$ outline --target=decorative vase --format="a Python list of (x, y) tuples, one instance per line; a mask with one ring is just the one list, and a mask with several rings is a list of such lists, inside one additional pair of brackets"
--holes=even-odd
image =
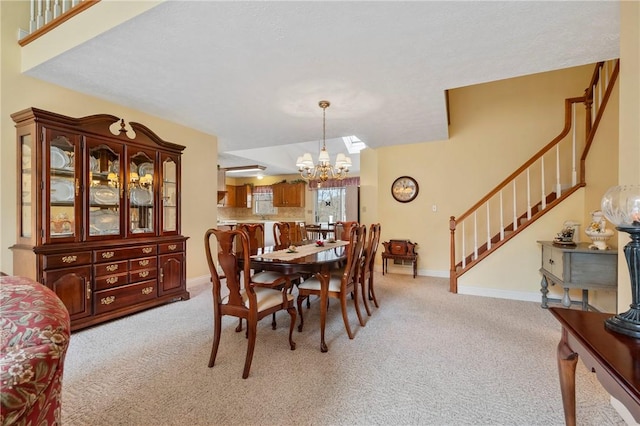
[(585, 234), (592, 240), (592, 244), (588, 248), (600, 250), (605, 250), (609, 249), (607, 242), (615, 233), (610, 229), (606, 229), (606, 221), (603, 212), (599, 210), (591, 212), (592, 220), (589, 226), (585, 230)]

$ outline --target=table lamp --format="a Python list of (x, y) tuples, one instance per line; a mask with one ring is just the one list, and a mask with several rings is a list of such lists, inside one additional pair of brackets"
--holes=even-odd
[(602, 198), (601, 209), (608, 220), (615, 225), (617, 230), (628, 233), (632, 240), (623, 248), (630, 275), (632, 295), (632, 302), (628, 311), (616, 315), (605, 320), (605, 327), (612, 331), (629, 336), (640, 338), (640, 294), (640, 185), (622, 185), (609, 188)]

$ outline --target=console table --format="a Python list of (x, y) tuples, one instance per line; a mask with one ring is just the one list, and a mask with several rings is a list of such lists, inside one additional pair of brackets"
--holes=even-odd
[(388, 242), (383, 242), (384, 250), (382, 254), (383, 267), (382, 269), (383, 275), (388, 271), (388, 267), (387, 263), (388, 259), (407, 261), (411, 262), (413, 269), (413, 278), (415, 278), (417, 273), (417, 259), (418, 255), (415, 251), (416, 243), (411, 243), (410, 240), (391, 240)]
[(575, 369), (579, 356), (587, 368), (594, 372), (599, 381), (608, 392), (628, 409), (636, 422), (640, 422), (640, 344), (640, 340), (606, 330), (604, 324), (605, 319), (613, 315), (608, 314), (552, 307), (550, 311), (562, 326), (562, 334), (557, 350), (557, 358), (559, 375), (566, 425), (572, 426), (576, 425), (575, 380)]
[[(605, 290), (617, 292), (617, 250), (599, 250), (589, 249), (589, 243), (579, 243), (572, 245), (561, 246), (551, 241), (537, 241), (542, 247), (542, 258), (540, 271), (543, 277), (541, 281), (542, 307), (547, 309), (549, 300), (560, 301), (564, 307), (570, 307), (572, 303), (581, 303), (583, 310), (597, 310), (588, 304), (588, 290)], [(557, 284), (565, 290), (562, 299), (551, 299), (547, 297), (548, 286)], [(582, 302), (572, 302), (569, 296), (569, 291), (572, 287), (582, 289)]]

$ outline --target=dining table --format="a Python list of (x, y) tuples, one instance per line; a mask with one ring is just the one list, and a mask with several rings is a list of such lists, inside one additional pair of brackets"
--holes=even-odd
[(258, 270), (268, 270), (280, 272), (286, 274), (313, 274), (321, 282), (320, 307), (320, 318), (321, 352), (328, 352), (328, 347), (325, 341), (325, 330), (327, 313), (328, 291), (331, 271), (340, 268), (345, 265), (347, 258), (347, 251), (348, 241), (335, 241), (330, 240), (319, 243), (306, 241), (296, 246), (286, 247), (270, 246), (257, 249), (257, 252), (250, 257), (251, 268)]

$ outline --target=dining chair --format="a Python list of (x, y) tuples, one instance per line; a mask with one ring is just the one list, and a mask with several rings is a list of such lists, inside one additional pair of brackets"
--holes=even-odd
[[(254, 276), (250, 272), (250, 252), (247, 234), (240, 230), (233, 230), (227, 231), (211, 228), (206, 231), (204, 238), (206, 256), (213, 285), (214, 335), (211, 353), (208, 366), (213, 368), (220, 343), (222, 319), (224, 315), (233, 316), (247, 321), (247, 334), (248, 344), (242, 378), (246, 379), (249, 374), (255, 346), (257, 327), (258, 320), (282, 310), (286, 310), (290, 316), (289, 344), (292, 351), (296, 346), (292, 338), (293, 330), (295, 326), (296, 312), (294, 305), (294, 297), (288, 291), (292, 284), (286, 275), (281, 275), (270, 284), (259, 284), (253, 281)], [(212, 253), (212, 235), (216, 237), (218, 247), (217, 260), (223, 274), (220, 275)], [(229, 295), (222, 297), (222, 283), (223, 279)], [(234, 243), (243, 247), (240, 255), (233, 249)], [(241, 268), (238, 261), (241, 255), (243, 263)]]
[[(366, 236), (366, 227), (363, 225), (350, 227), (349, 244), (346, 249), (347, 255), (346, 266), (341, 276), (331, 276), (328, 288), (328, 297), (340, 299), (342, 315), (345, 326), (349, 339), (353, 339), (354, 335), (349, 324), (347, 309), (347, 300), (349, 295), (353, 293), (353, 301), (358, 319), (361, 326), (365, 325), (362, 318), (358, 302), (358, 272), (365, 240)], [(312, 295), (320, 296), (321, 290), (321, 283), (318, 278), (313, 277), (298, 285), (298, 291), (297, 306), (300, 317), (299, 332), (303, 330), (303, 324), (302, 301)]]
[(293, 243), (292, 239), (290, 225), (288, 222), (275, 222), (273, 225), (273, 233), (276, 247), (281, 249), (289, 247)]
[(309, 240), (309, 235), (308, 237), (306, 223), (304, 222), (298, 222), (298, 227), (299, 231), (300, 239), (302, 243), (308, 240)]
[(337, 221), (334, 226), (335, 239), (339, 240), (343, 240), (345, 241), (349, 240), (350, 230), (351, 227), (358, 226), (358, 221)]
[(373, 282), (374, 278), (374, 273), (373, 273), (377, 248), (379, 244), (381, 228), (381, 224), (371, 224), (366, 246), (363, 252), (363, 256), (362, 269), (360, 270), (359, 279), (361, 285), (362, 297), (367, 314), (370, 316), (371, 312), (368, 304), (368, 300), (372, 300), (375, 306), (379, 307), (377, 299), (375, 295)]

